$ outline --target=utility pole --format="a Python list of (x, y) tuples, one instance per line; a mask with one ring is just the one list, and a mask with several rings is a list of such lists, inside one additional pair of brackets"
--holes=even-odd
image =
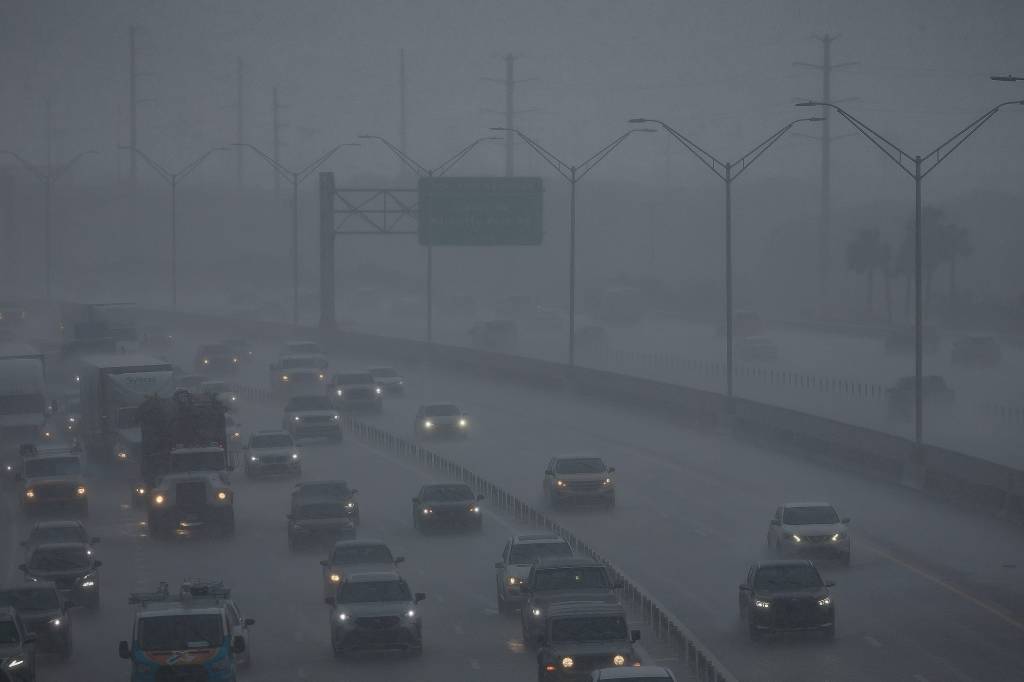
[(505, 56), (506, 67), (505, 86), (506, 90), (505, 107), (505, 150), (506, 154), (505, 163), (505, 177), (512, 177), (514, 173), (514, 114), (514, 90), (515, 86), (514, 71), (515, 56), (510, 53)]
[(48, 95), (44, 100), (45, 113), (44, 118), (45, 132), (44, 130), (46, 165), (50, 168), (53, 164), (53, 140), (54, 134), (52, 99)]
[[(281, 125), (279, 121), (279, 111), (280, 107), (278, 97), (278, 91), (276, 85), (272, 90), (272, 99), (273, 119), (272, 124), (273, 128), (272, 157), (276, 164), (280, 165), (280, 144), (279, 133)], [(274, 175), (274, 188), (275, 198), (279, 198), (280, 188), (280, 174), (275, 172)]]
[[(136, 149), (138, 144), (137, 133), (137, 77), (136, 40), (137, 26), (131, 25), (130, 30), (129, 101), (129, 148)], [(131, 184), (135, 188), (137, 181), (137, 169), (135, 153), (129, 153), (129, 159)]]
[[(821, 148), (821, 179), (819, 200), (820, 206), (818, 237), (818, 290), (823, 302), (827, 301), (827, 295), (831, 269), (830, 261), (831, 255), (831, 143), (833, 139), (830, 126), (830, 107), (822, 105), (820, 115), (822, 119)], [(820, 71), (822, 75), (822, 91), (821, 102), (833, 105), (831, 80), (833, 70), (854, 66), (857, 62), (833, 64), (831, 51), (832, 43), (839, 38), (839, 34), (826, 34), (813, 37), (822, 44), (823, 55), (821, 65), (795, 61), (794, 65), (810, 68)]]
[(399, 99), (399, 148), (403, 153), (407, 153), (407, 126), (406, 103), (406, 86), (405, 53), (404, 48), (400, 50), (399, 88), (400, 86)]
[[(238, 56), (236, 66), (236, 144), (240, 145), (244, 144), (244, 120), (243, 97), (243, 64), (242, 59)], [(243, 154), (241, 146), (236, 147), (236, 184), (240, 190), (242, 184), (243, 166), (242, 162)]]

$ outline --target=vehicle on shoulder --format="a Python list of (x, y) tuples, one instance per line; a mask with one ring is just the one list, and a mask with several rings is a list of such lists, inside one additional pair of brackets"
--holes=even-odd
[(533, 563), (541, 559), (552, 558), (569, 557), (573, 555), (572, 548), (565, 539), (555, 533), (529, 533), (514, 535), (508, 540), (503, 550), (501, 560), (495, 563), (497, 607), (499, 614), (510, 613), (527, 598), (523, 589)]
[(778, 346), (773, 339), (765, 336), (748, 336), (744, 337), (736, 337), (734, 351), (738, 360), (745, 362), (768, 363), (777, 361), (779, 356)]
[(32, 453), (23, 456), (20, 470), (15, 477), (21, 481), (21, 500), (22, 510), (29, 515), (43, 511), (68, 510), (87, 517), (89, 508), (88, 488), (85, 482), (81, 450), (68, 447), (53, 447), (33, 448)]
[(611, 508), (615, 506), (616, 500), (614, 467), (609, 467), (600, 457), (582, 456), (559, 456), (551, 459), (545, 471), (542, 487), (545, 500), (552, 506), (570, 503), (595, 503)]
[[(893, 386), (886, 389), (888, 415), (891, 420), (906, 421), (913, 419), (915, 407), (915, 376), (901, 377)], [(955, 392), (941, 375), (924, 375), (922, 379), (922, 401), (927, 409), (940, 410), (950, 410), (955, 403)]]
[(533, 563), (522, 590), (527, 596), (521, 610), (521, 621), (523, 640), (527, 645), (533, 645), (539, 632), (543, 632), (550, 607), (559, 602), (600, 602), (619, 605), (620, 601), (615, 591), (622, 585), (613, 581), (606, 567), (601, 563), (591, 558), (574, 556), (542, 558)]
[(195, 372), (207, 375), (218, 374), (225, 374), (232, 375), (236, 373), (241, 359), (227, 346), (223, 344), (201, 344), (197, 349), (193, 366)]
[(396, 371), (393, 367), (387, 366), (375, 366), (367, 369), (375, 384), (388, 394), (400, 395), (404, 393), (405, 385), (403, 376)]
[(172, 593), (164, 582), (155, 591), (130, 593), (128, 602), (135, 607), (131, 639), (119, 642), (118, 652), (120, 657), (131, 662), (130, 681), (137, 682), (172, 680), (237, 680), (238, 669), (251, 663), (251, 627), (256, 624), (254, 619), (244, 617), (239, 606), (222, 582), (191, 579), (182, 584), (177, 593)]
[(406, 581), (392, 569), (381, 571), (355, 574), (336, 587), (324, 600), (332, 607), (330, 619), (331, 645), (335, 656), (340, 658), (354, 653), (399, 651), (412, 655), (420, 655), (423, 649), (422, 622), (417, 606), (427, 597), (422, 593), (412, 593)]
[(393, 571), (397, 565), (405, 560), (402, 556), (394, 556), (387, 544), (380, 540), (367, 539), (345, 540), (336, 542), (330, 551), (328, 557), (320, 562), (322, 569), (324, 597), (333, 597), (337, 587), (351, 576), (361, 573), (371, 573)]
[(41, 650), (56, 653), (64, 660), (70, 658), (73, 649), (72, 626), (70, 609), (74, 606), (73, 602), (63, 597), (52, 582), (36, 582), (25, 585), (0, 588), (0, 608), (7, 607), (15, 609), (20, 617), (25, 628), (37, 637), (37, 645)]
[(48, 581), (53, 582), (62, 596), (76, 604), (94, 608), (99, 607), (100, 595), (98, 570), (103, 563), (95, 558), (91, 546), (83, 543), (66, 542), (36, 545), (31, 550), (26, 562), (17, 567), (24, 575), (26, 579), (39, 582)]
[(5, 675), (4, 682), (36, 682), (36, 648), (37, 636), (28, 630), (17, 611), (10, 607), (0, 607), (0, 674)]
[(323, 392), (327, 376), (327, 366), (326, 361), (322, 356), (310, 355), (285, 355), (270, 365), (270, 382), (271, 388), (275, 393), (282, 394), (304, 393), (309, 394), (319, 394)]
[(359, 508), (353, 496), (359, 491), (345, 487), (348, 495), (338, 495), (326, 489), (320, 493), (292, 494), (288, 517), (288, 548), (294, 550), (304, 546), (329, 540), (335, 542), (339, 540), (355, 538), (359, 521)]
[(955, 365), (975, 368), (999, 366), (1002, 358), (1001, 348), (997, 339), (993, 336), (972, 335), (961, 338), (954, 341), (951, 352), (951, 362)]
[(479, 503), (484, 499), (484, 495), (475, 495), (467, 484), (459, 483), (425, 484), (412, 500), (413, 527), (422, 532), (444, 527), (451, 528), (469, 528), (481, 531), (483, 522), (481, 508)]
[(290, 432), (279, 430), (262, 430), (250, 435), (248, 441), (243, 449), (244, 468), (247, 476), (252, 477), (271, 475), (301, 475), (301, 454)]
[[(915, 352), (916, 336), (916, 330), (914, 326), (892, 328), (887, 334), (884, 341), (884, 348), (887, 353), (902, 354), (911, 354)], [(939, 348), (939, 335), (936, 328), (926, 324), (922, 330), (922, 352), (928, 354), (935, 354)]]
[(30, 553), (37, 545), (71, 543), (87, 545), (89, 550), (94, 552), (94, 545), (100, 543), (100, 538), (90, 535), (82, 522), (77, 520), (54, 520), (50, 521), (41, 521), (34, 524), (27, 539), (19, 544)]
[(593, 671), (610, 667), (622, 668), (640, 665), (641, 657), (635, 645), (640, 639), (640, 630), (629, 630), (626, 612), (620, 603), (567, 602), (553, 604), (542, 630), (536, 634), (538, 673), (538, 682), (591, 680)]
[(629, 680), (633, 682), (676, 682), (676, 678), (670, 669), (658, 666), (635, 665), (631, 667), (613, 667), (600, 669), (593, 672), (590, 679), (594, 682), (609, 680)]
[(820, 502), (786, 503), (777, 508), (768, 528), (766, 541), (769, 551), (778, 557), (808, 556), (836, 558), (845, 565), (849, 565), (851, 558), (851, 542), (848, 531), (850, 521), (848, 517), (841, 518), (832, 505)]
[(343, 439), (343, 434), (340, 415), (326, 396), (322, 395), (302, 395), (290, 397), (285, 406), (282, 429), (290, 433), (294, 439), (313, 437), (324, 437), (332, 441), (339, 442)]
[(497, 352), (514, 352), (518, 345), (518, 327), (515, 321), (504, 319), (477, 322), (470, 328), (469, 335), (472, 346), (479, 349)]
[(377, 384), (372, 375), (367, 372), (349, 372), (345, 373), (337, 373), (332, 376), (326, 393), (336, 408), (346, 411), (366, 411), (381, 412), (383, 408), (383, 388)]
[(433, 403), (420, 406), (414, 418), (413, 431), (418, 438), (450, 437), (461, 438), (467, 437), (470, 429), (469, 416), (453, 403)]
[(756, 563), (750, 566), (745, 582), (739, 586), (739, 609), (740, 619), (746, 626), (750, 639), (756, 641), (764, 635), (789, 632), (820, 632), (827, 640), (835, 636), (835, 606), (830, 588), (834, 586), (833, 582), (823, 580), (815, 565), (810, 560), (775, 560)]

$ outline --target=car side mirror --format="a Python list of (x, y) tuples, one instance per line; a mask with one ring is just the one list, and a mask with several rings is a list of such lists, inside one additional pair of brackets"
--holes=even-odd
[(131, 651), (128, 642), (124, 640), (119, 642), (118, 651), (120, 658), (125, 659), (131, 659)]
[(93, 537), (91, 538), (90, 539), (90, 544), (98, 544), (102, 541), (100, 537)]
[(641, 638), (641, 630), (632, 630), (630, 636), (631, 642), (638, 642)]
[(426, 594), (421, 592), (419, 592), (414, 594), (414, 602), (418, 604), (426, 599)]
[(841, 523), (845, 525), (845, 524), (849, 524), (851, 520), (850, 517), (846, 517), (842, 519), (841, 518)]
[(97, 560), (93, 562), (93, 568), (96, 569), (100, 568), (103, 564), (103, 562), (99, 560)]
[(329, 564), (328, 560), (324, 559), (326, 560), (320, 560), (320, 565), (324, 567), (327, 567)]
[(607, 471), (609, 474), (614, 473), (615, 473), (616, 470), (615, 467), (608, 467)]
[(27, 633), (22, 640), (24, 644), (31, 644), (37, 642), (37, 635), (34, 633)]
[(781, 526), (781, 524), (780, 520), (776, 519), (772, 518), (774, 519), (771, 519), (770, 524), (772, 526)]
[(240, 654), (246, 651), (246, 645), (244, 637), (239, 636), (235, 636), (232, 643), (232, 652), (236, 654)]
[(256, 621), (252, 618), (246, 618), (244, 622), (246, 626), (250, 626), (255, 625)]
[(826, 587), (833, 587), (837, 584), (833, 581), (827, 581), (824, 583)]
[(337, 603), (335, 597), (334, 597), (329, 596), (324, 598), (324, 603), (333, 606)]
[(394, 558), (393, 563), (397, 565), (397, 564), (405, 562), (405, 560), (404, 556), (399, 556)]
[(485, 496), (481, 494), (476, 495), (476, 499), (477, 501), (481, 501), (485, 499)]
[(496, 569), (500, 570), (504, 568), (504, 563), (500, 561), (499, 562), (495, 562), (495, 564), (494, 565)]

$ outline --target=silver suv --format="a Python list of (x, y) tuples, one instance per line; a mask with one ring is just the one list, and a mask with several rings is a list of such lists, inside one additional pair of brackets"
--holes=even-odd
[(849, 565), (851, 554), (851, 543), (848, 533), (849, 518), (841, 518), (832, 505), (818, 502), (788, 503), (778, 507), (769, 525), (766, 540), (769, 550), (778, 556), (827, 556), (837, 558), (845, 565)]
[(359, 651), (403, 651), (416, 655), (422, 654), (422, 621), (416, 606), (427, 597), (424, 593), (412, 594), (406, 582), (396, 571), (357, 573), (341, 583), (333, 596), (324, 600), (333, 607), (330, 620), (332, 649), (337, 657)]

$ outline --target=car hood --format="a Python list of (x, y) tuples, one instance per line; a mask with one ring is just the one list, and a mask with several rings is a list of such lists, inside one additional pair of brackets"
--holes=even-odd
[(39, 579), (48, 580), (56, 580), (82, 577), (97, 570), (91, 566), (88, 567), (53, 571), (48, 571), (34, 570), (30, 568), (26, 571), (27, 574)]
[(334, 386), (335, 390), (341, 389), (343, 392), (353, 389), (365, 389), (372, 390), (376, 388), (377, 384), (373, 383), (368, 384), (366, 383), (361, 383), (357, 384), (348, 384), (336, 385)]
[(324, 370), (316, 367), (298, 367), (296, 368), (279, 368), (273, 371), (279, 374), (296, 375), (318, 375), (324, 373)]
[(420, 418), (421, 421), (430, 421), (436, 424), (455, 424), (461, 419), (467, 418), (462, 415), (447, 415), (445, 416), (425, 416)]
[(839, 522), (834, 524), (819, 524), (787, 525), (783, 524), (781, 528), (784, 533), (793, 534), (800, 536), (810, 536), (831, 535), (837, 533), (846, 531), (846, 527)]
[(290, 454), (297, 451), (297, 448), (262, 448), (250, 449), (246, 454), (249, 456), (255, 456), (259, 458), (265, 457), (284, 456), (290, 456)]
[(606, 655), (610, 657), (619, 654), (630, 658), (634, 657), (633, 646), (627, 641), (610, 641), (608, 642), (555, 642), (550, 645), (550, 652), (558, 657), (573, 656)]
[(289, 416), (299, 416), (304, 418), (318, 416), (332, 417), (337, 413), (332, 410), (297, 410), (285, 412)]
[(38, 623), (47, 622), (55, 618), (63, 617), (62, 612), (58, 609), (49, 610), (29, 611), (19, 610), (19, 615), (24, 623), (30, 625)]
[(390, 562), (381, 562), (379, 563), (351, 564), (330, 564), (328, 569), (332, 572), (337, 572), (343, 575), (358, 573), (375, 572), (394, 571), (394, 564)]
[(514, 576), (524, 581), (528, 576), (531, 569), (531, 565), (524, 565), (515, 564), (506, 566), (505, 573), (508, 576)]
[(40, 476), (25, 479), (25, 487), (43, 486), (51, 484), (79, 484), (83, 482), (82, 476)]
[(328, 529), (338, 527), (350, 527), (354, 523), (351, 516), (341, 516), (328, 518), (308, 519), (297, 519), (293, 521), (294, 525), (309, 529)]
[(610, 476), (607, 472), (601, 472), (599, 473), (565, 474), (555, 474), (556, 479), (568, 482), (599, 482), (604, 480)]
[(812, 598), (819, 599), (828, 595), (828, 592), (823, 588), (812, 588), (814, 589), (800, 590), (755, 590), (755, 595), (759, 598), (770, 600), (782, 598)]
[(532, 594), (531, 603), (538, 606), (562, 602), (595, 602), (615, 604), (619, 601), (617, 596), (609, 590), (591, 589), (572, 589), (566, 590), (546, 591)]
[(403, 377), (379, 377), (376, 381), (377, 384), (382, 385), (393, 385), (403, 383)]
[(343, 613), (347, 614), (349, 618), (358, 617), (389, 616), (405, 616), (409, 610), (414, 610), (414, 603), (410, 601), (408, 602), (355, 603), (353, 604), (344, 604), (336, 606), (334, 610), (334, 618), (337, 619), (339, 614)]
[(465, 499), (467, 500), (449, 501), (423, 501), (421, 506), (437, 510), (454, 510), (459, 509), (467, 511), (472, 507), (477, 505), (476, 499)]

